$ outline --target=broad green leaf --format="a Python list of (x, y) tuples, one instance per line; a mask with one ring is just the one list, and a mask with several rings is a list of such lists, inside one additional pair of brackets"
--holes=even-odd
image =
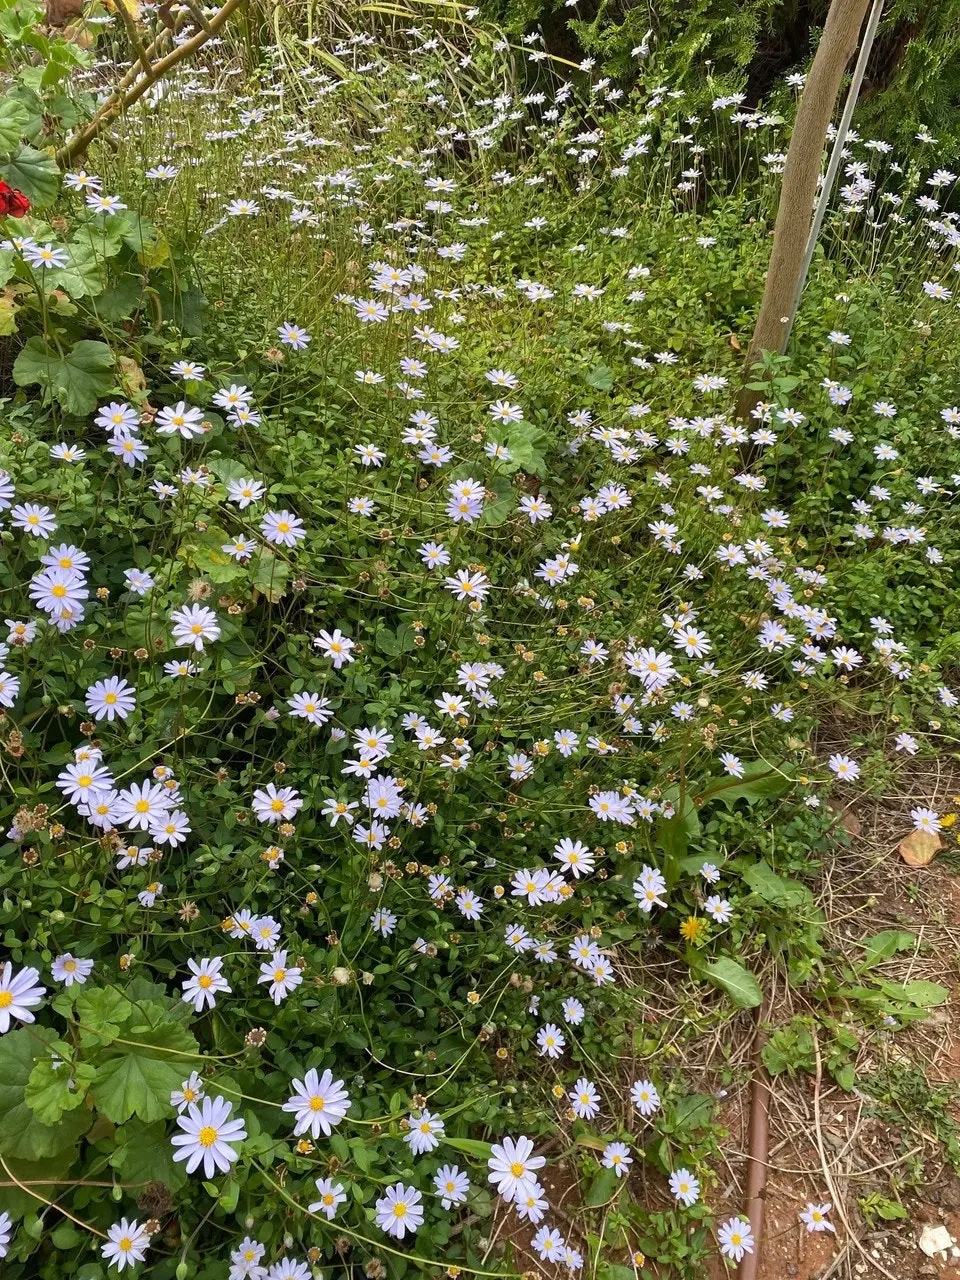
[(277, 603), (285, 593), (290, 571), (289, 563), (279, 558), (267, 548), (263, 548), (252, 565), (252, 586), (272, 603)]
[(63, 289), (72, 299), (101, 294), (106, 284), (106, 266), (103, 254), (91, 243), (80, 241), (64, 245), (68, 260), (67, 266), (49, 271), (45, 277), (44, 284), (49, 283), (50, 287)]
[(188, 336), (199, 336), (203, 331), (205, 312), (208, 306), (207, 299), (201, 290), (195, 288), (181, 289), (161, 282), (156, 288), (164, 318), (171, 321), (181, 332)]
[(15, 99), (5, 98), (0, 104), (0, 151), (5, 153), (13, 151), (19, 143), (29, 120), (29, 113), (24, 105)]
[(23, 192), (35, 207), (43, 207), (53, 202), (59, 191), (60, 173), (52, 157), (48, 153), (23, 145), (13, 153), (9, 160), (0, 165), (0, 175), (10, 186)]
[[(915, 980), (903, 984), (901, 990), (905, 999), (915, 1006), (926, 1008), (942, 1005), (949, 997), (949, 989), (939, 984), (924, 980)], [(901, 984), (893, 984), (899, 987)]]
[(599, 364), (591, 369), (585, 377), (585, 382), (593, 388), (604, 391), (612, 391), (614, 384), (614, 374), (611, 368), (603, 364)]
[(702, 971), (705, 978), (716, 986), (726, 992), (738, 1007), (745, 1008), (759, 1007), (763, 998), (762, 991), (755, 977), (739, 963), (726, 957), (721, 958), (704, 966)]
[(70, 350), (62, 354), (55, 347), (48, 347), (40, 337), (32, 337), (22, 349), (13, 366), (13, 377), (18, 386), (41, 385), (46, 403), (55, 398), (67, 413), (82, 416), (93, 412), (98, 402), (113, 385), (113, 355), (106, 343), (89, 340), (78, 341)]
[[(686, 855), (689, 845), (701, 832), (701, 825), (698, 812), (688, 799), (684, 804), (683, 809), (657, 825), (655, 835), (655, 843), (670, 859), (681, 859)], [(667, 872), (668, 885), (676, 878), (675, 870), (668, 867)]]
[(473, 1139), (444, 1137), (443, 1142), (448, 1146), (455, 1150), (479, 1160), (486, 1160), (490, 1159), (491, 1143)]
[(730, 809), (736, 801), (743, 799), (751, 806), (760, 800), (781, 794), (789, 789), (793, 781), (784, 767), (775, 768), (762, 759), (747, 769), (742, 779), (721, 779), (714, 782), (698, 798), (701, 803), (716, 799)]
[(114, 988), (96, 988), (85, 986), (77, 996), (75, 1003), (75, 1015), (80, 1025), (82, 1042), (86, 1045), (97, 1043), (110, 1044), (120, 1033), (121, 1026), (128, 1021), (134, 1012), (134, 1008), (124, 993)]
[(132, 276), (126, 276), (97, 296), (92, 305), (98, 317), (108, 322), (114, 323), (131, 316), (137, 311), (143, 298), (143, 290), (140, 282)]
[[(50, 1199), (54, 1198), (58, 1186), (65, 1181), (75, 1158), (75, 1151), (66, 1148), (57, 1155), (38, 1160), (24, 1160), (5, 1156), (5, 1161), (13, 1177)], [(35, 1197), (15, 1186), (3, 1187), (3, 1209), (16, 1219), (41, 1207)]]
[(120, 1173), (123, 1182), (136, 1183), (160, 1182), (172, 1192), (181, 1189), (188, 1181), (183, 1163), (175, 1163), (166, 1125), (162, 1121), (148, 1125), (134, 1118), (117, 1129), (115, 1137), (116, 1145), (110, 1156), (110, 1165)]
[(84, 1107), (65, 1113), (56, 1125), (48, 1125), (40, 1122), (25, 1100), (25, 1091), (36, 1061), (49, 1054), (48, 1045), (58, 1038), (52, 1029), (35, 1026), (6, 1033), (0, 1039), (0, 1155), (31, 1161), (54, 1156), (71, 1146), (90, 1127), (93, 1117)]
[(860, 968), (869, 968), (891, 957), (899, 951), (912, 949), (916, 944), (916, 936), (909, 931), (892, 929), (882, 931), (868, 938), (862, 943), (865, 953)]
[(504, 523), (516, 507), (517, 495), (514, 488), (504, 476), (494, 476), (488, 488), (496, 494), (496, 499), (485, 501), (481, 523), (489, 527), (496, 527)]
[(16, 256), (13, 251), (7, 250), (0, 250), (0, 286), (6, 285), (16, 274), (15, 258)]
[(776, 906), (794, 909), (813, 905), (814, 901), (810, 890), (798, 881), (784, 879), (774, 872), (766, 861), (761, 860), (746, 868), (741, 877), (759, 899)]
[(135, 1116), (147, 1123), (169, 1116), (171, 1112), (169, 1096), (179, 1085), (185, 1074), (183, 1064), (175, 1065), (176, 1059), (171, 1062), (130, 1052), (110, 1058), (98, 1068), (91, 1090), (98, 1107), (107, 1117), (117, 1123), (121, 1123)]
[(25, 1087), (24, 1098), (33, 1113), (42, 1124), (55, 1125), (60, 1119), (64, 1112), (71, 1111), (82, 1105), (89, 1085), (95, 1073), (95, 1069), (86, 1063), (70, 1064), (50, 1058), (42, 1058), (35, 1063)]
[(594, 1179), (587, 1191), (583, 1201), (586, 1208), (597, 1208), (607, 1204), (614, 1196), (618, 1188), (618, 1179), (614, 1169), (603, 1169)]
[(169, 1096), (196, 1065), (193, 1057), (198, 1051), (197, 1041), (184, 1027), (170, 1018), (165, 1007), (158, 1001), (144, 1003), (137, 1012), (143, 1021), (124, 1028), (123, 1043), (114, 1043), (111, 1056), (99, 1066), (90, 1090), (100, 1110), (114, 1123), (123, 1123), (135, 1116), (147, 1124), (171, 1115)]
[(846, 1092), (851, 1092), (854, 1087), (856, 1076), (854, 1064), (846, 1063), (832, 1070), (833, 1077), (838, 1085)]
[[(22, 83), (11, 87), (4, 95), (4, 102), (16, 102), (26, 110), (26, 119), (21, 131), (22, 138), (29, 143), (35, 143), (44, 133), (44, 124), (51, 106), (55, 114), (61, 114), (53, 104), (46, 104), (41, 96), (32, 89)], [(65, 127), (69, 127), (68, 122), (61, 118), (61, 124)]]
[(143, 247), (138, 253), (138, 259), (145, 268), (153, 269), (164, 266), (169, 260), (171, 251), (170, 246), (163, 232), (158, 229), (154, 228), (154, 233), (152, 237), (144, 241)]
[(116, 220), (124, 243), (137, 254), (155, 252), (162, 237), (162, 232), (149, 220), (133, 210), (124, 213)]
[(197, 547), (189, 558), (190, 562), (214, 584), (224, 584), (232, 582), (246, 573), (245, 567), (220, 548), (227, 540), (226, 533), (218, 532), (215, 537), (204, 537), (204, 545)]
[(702, 1128), (710, 1122), (714, 1107), (714, 1098), (705, 1094), (694, 1093), (683, 1095), (670, 1110), (672, 1129), (694, 1130)]

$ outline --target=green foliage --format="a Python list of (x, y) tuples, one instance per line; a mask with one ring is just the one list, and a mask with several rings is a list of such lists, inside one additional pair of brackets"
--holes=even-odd
[(29, 339), (17, 357), (13, 372), (16, 383), (21, 386), (40, 385), (46, 402), (57, 400), (65, 412), (80, 416), (94, 411), (98, 401), (113, 385), (113, 355), (108, 344), (98, 341), (80, 340), (66, 352), (45, 344), (42, 338), (34, 337)]
[[(97, 75), (38, 27), (38, 7), (0, 2), (0, 31), (12, 79), (0, 111), (2, 161), (40, 208), (2, 228), (0, 326), (12, 376), (0, 421), (0, 462), (19, 503), (46, 507), (57, 528), (43, 539), (6, 514), (0, 584), (13, 633), (0, 686), (7, 799), (0, 893), (4, 956), (47, 988), (29, 1023), (0, 1035), (0, 1152), (15, 1176), (102, 1233), (124, 1216), (161, 1220), (146, 1267), (218, 1280), (244, 1234), (263, 1240), (269, 1265), (289, 1252), (328, 1272), (383, 1261), (391, 1280), (442, 1264), (512, 1275), (486, 1165), (501, 1138), (527, 1134), (576, 1177), (583, 1209), (570, 1231), (597, 1280), (666, 1274), (700, 1280), (715, 1253), (714, 1168), (723, 1140), (712, 1092), (692, 1092), (682, 1055), (713, 1037), (723, 1046), (785, 980), (801, 989), (811, 1015), (769, 1027), (763, 1062), (773, 1075), (817, 1071), (852, 1090), (860, 1045), (926, 1017), (949, 993), (895, 966), (921, 945), (906, 929), (886, 929), (839, 954), (816, 894), (819, 863), (839, 837), (825, 802), (834, 776), (816, 744), (819, 722), (840, 723), (866, 787), (890, 788), (902, 761), (895, 735), (956, 733), (957, 715), (944, 700), (959, 652), (941, 612), (960, 558), (946, 478), (960, 463), (941, 412), (956, 401), (954, 313), (923, 292), (923, 281), (952, 279), (917, 198), (930, 188), (921, 147), (892, 164), (858, 143), (855, 162), (876, 179), (875, 203), (829, 216), (791, 353), (754, 370), (774, 439), (736, 434), (729, 411), (765, 269), (785, 129), (769, 117), (747, 130), (720, 109), (694, 122), (695, 101), (562, 88), (538, 59), (518, 92), (490, 36), (441, 27), (437, 41), (389, 27), (332, 53), (292, 36), (248, 86), (229, 61), (190, 69), (83, 161), (128, 208), (95, 213), (52, 162), (57, 140), (85, 114), (118, 28), (96, 36)], [(654, 57), (683, 81), (714, 56), (740, 76), (780, 9), (707, 3), (658, 14)], [(18, 1191), (2, 1204), (18, 1224), (8, 1263), (14, 1280), (103, 1280), (106, 1269), (76, 1223)], [(160, 829), (67, 800), (61, 777), (95, 742), (115, 791), (155, 784), (186, 817), (182, 842)], [(227, 1101), (246, 1130), (231, 1170), (187, 1172), (174, 1158), (181, 1092)], [(291, 1082), (328, 1068), (349, 1092), (350, 1110), (333, 1132), (293, 1133)], [(81, 616), (43, 617), (44, 556), (91, 555)], [(398, 1180), (423, 1191), (426, 1219), (414, 1238), (391, 1242), (375, 1223), (375, 1201)], [(513, 881), (558, 865), (559, 841), (579, 840), (593, 867), (534, 902)], [(606, 9), (588, 36), (611, 61), (643, 39), (646, 10), (631, 10), (615, 34)], [(184, 995), (190, 961), (220, 957), (229, 984), (206, 1009)], [(376, 766), (402, 798), (384, 833), (372, 828), (366, 777)], [(135, 467), (108, 449), (119, 401), (149, 454)], [(466, 1204), (442, 1211), (431, 1179), (444, 1162), (470, 1173)], [(302, 803), (286, 822), (256, 816), (255, 792), (289, 785)], [(179, 643), (173, 615), (189, 603), (212, 611), (217, 635)], [(415, 1157), (408, 1139), (424, 1107), (445, 1124), (436, 1151)], [(409, 443), (420, 409), (451, 456), (438, 467)], [(347, 1200), (332, 1220), (307, 1208), (323, 1176), (342, 1183)], [(109, 717), (94, 692), (111, 675), (130, 684), (133, 708)], [(702, 1181), (695, 1205), (672, 1205), (663, 1180), (682, 1167)], [(637, 650), (650, 645), (677, 665), (663, 689), (647, 682)], [(602, 1096), (595, 1118), (567, 1111), (577, 1081), (589, 1076)], [(303, 520), (300, 542), (268, 536), (267, 512)], [(472, 480), (476, 518), (454, 519), (450, 487)], [(85, 983), (51, 976), (67, 952), (94, 964)], [(603, 1160), (610, 1142), (627, 1143), (635, 1167), (622, 1179)], [(891, 541), (915, 501), (927, 543)], [(325, 658), (319, 631), (350, 636), (350, 662)], [(641, 1075), (661, 1096), (648, 1116), (626, 1099)], [(483, 574), (484, 598), (458, 599), (446, 578)], [(861, 538), (850, 503), (867, 493), (875, 531)], [(32, 266), (24, 237), (56, 251), (61, 267)], [(910, 655), (875, 648), (880, 613)], [(547, 1022), (564, 1035), (563, 1054), (548, 1058), (537, 1041)], [(783, 616), (790, 642), (757, 643), (763, 623)], [(414, 270), (398, 290), (377, 280), (382, 263)], [(424, 568), (426, 540), (443, 542), (451, 564)], [(353, 299), (384, 306), (383, 322), (360, 323)], [(329, 717), (323, 725), (293, 713), (300, 695)], [(268, 984), (294, 968), (301, 982), (274, 999)], [(865, 657), (849, 671), (833, 651), (843, 641)], [(364, 758), (382, 731), (392, 735), (390, 757)], [(167, 432), (158, 413), (174, 409), (189, 431)], [(898, 407), (879, 427), (871, 406), (883, 397)], [(303, 350), (288, 345), (291, 320), (311, 335)], [(238, 480), (263, 491), (246, 504), (230, 489)], [(484, 911), (471, 920), (460, 891), (476, 892)], [(537, 522), (522, 504), (536, 496), (552, 515)], [(849, 407), (825, 394), (843, 382)]]

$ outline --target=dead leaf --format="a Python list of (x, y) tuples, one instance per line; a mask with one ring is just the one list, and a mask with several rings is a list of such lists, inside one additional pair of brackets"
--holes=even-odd
[(862, 829), (862, 825), (858, 816), (852, 809), (843, 807), (842, 803), (834, 798), (827, 801), (827, 806), (830, 811), (838, 815), (837, 824), (851, 836), (860, 836)]
[(731, 334), (729, 338), (730, 347), (737, 351), (741, 351), (741, 344), (736, 334)]
[(135, 398), (139, 394), (146, 390), (147, 383), (145, 374), (136, 361), (129, 357), (122, 356), (117, 359), (120, 383), (127, 395), (131, 398)]
[(936, 833), (914, 830), (900, 842), (899, 849), (900, 856), (907, 865), (914, 867), (923, 867), (932, 862), (942, 847), (942, 841)]
[(859, 836), (862, 831), (862, 825), (859, 818), (855, 812), (851, 810), (847, 810), (841, 815), (840, 824), (845, 831), (852, 836)]

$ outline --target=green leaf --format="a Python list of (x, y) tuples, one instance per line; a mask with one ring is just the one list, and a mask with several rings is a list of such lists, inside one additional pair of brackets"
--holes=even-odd
[(763, 998), (762, 991), (755, 977), (739, 963), (725, 956), (703, 967), (703, 976), (714, 985), (726, 992), (738, 1007), (745, 1008), (759, 1007)]
[(490, 527), (497, 527), (506, 521), (516, 506), (517, 496), (515, 489), (504, 476), (494, 476), (488, 488), (497, 495), (495, 499), (487, 501), (484, 506), (481, 524)]
[(0, 104), (0, 151), (6, 153), (14, 150), (19, 143), (29, 120), (29, 113), (23, 103), (13, 99), (5, 98)]
[(99, 295), (106, 286), (106, 266), (104, 256), (92, 243), (76, 242), (64, 246), (68, 260), (67, 266), (49, 271), (44, 278), (44, 283), (63, 290), (72, 298)]
[(480, 1160), (489, 1160), (492, 1144), (484, 1141), (459, 1137), (453, 1138), (445, 1136), (443, 1140), (445, 1144), (455, 1150)]
[[(671, 818), (661, 821), (656, 828), (655, 843), (669, 858), (680, 859), (686, 855), (690, 842), (701, 834), (701, 825), (698, 813), (691, 802), (687, 800), (682, 810), (674, 814)], [(667, 874), (668, 884), (676, 877)]]
[(130, 1053), (111, 1058), (98, 1069), (91, 1090), (99, 1109), (115, 1123), (121, 1123), (135, 1116), (148, 1123), (170, 1114), (169, 1096), (183, 1078), (184, 1072), (161, 1060)]
[(138, 253), (138, 259), (145, 268), (152, 269), (163, 267), (168, 261), (171, 253), (170, 246), (163, 232), (157, 228), (153, 228), (153, 235), (143, 240), (143, 247)]
[(767, 862), (761, 860), (748, 867), (742, 874), (742, 879), (761, 900), (776, 906), (793, 909), (813, 904), (813, 897), (809, 889), (798, 881), (784, 879), (774, 872)]
[(169, 1096), (179, 1085), (195, 1064), (190, 1059), (199, 1050), (195, 1038), (180, 1024), (172, 1021), (161, 1002), (149, 1002), (137, 1010), (147, 1021), (127, 1028), (123, 1044), (114, 1044), (116, 1053), (100, 1065), (90, 1089), (99, 1109), (114, 1123), (123, 1123), (135, 1116), (147, 1124), (168, 1116), (171, 1111)]
[(681, 1130), (691, 1131), (703, 1128), (710, 1122), (716, 1101), (709, 1094), (687, 1094), (680, 1098), (670, 1110), (671, 1131), (675, 1133)]
[(116, 1146), (110, 1156), (110, 1165), (119, 1171), (124, 1182), (141, 1183), (160, 1182), (172, 1192), (181, 1189), (188, 1181), (183, 1162), (175, 1164), (166, 1125), (161, 1122), (148, 1125), (139, 1120), (134, 1119), (118, 1128), (115, 1135)]
[(35, 207), (41, 208), (53, 202), (58, 194), (60, 182), (60, 173), (52, 157), (48, 153), (23, 145), (17, 149), (5, 164), (0, 164), (0, 175), (10, 186), (23, 192)]
[(899, 951), (912, 949), (916, 944), (916, 936), (908, 931), (892, 929), (882, 931), (868, 938), (862, 943), (865, 953), (863, 961), (859, 967), (863, 969), (869, 968), (891, 957)]
[(290, 567), (288, 561), (279, 559), (270, 549), (262, 548), (253, 565), (253, 587), (272, 603), (276, 603), (285, 595), (287, 581), (290, 573)]
[[(67, 1180), (76, 1152), (68, 1147), (57, 1155), (39, 1160), (24, 1160), (4, 1157), (12, 1176), (50, 1200), (57, 1195), (57, 1186)], [(3, 1208), (15, 1219), (42, 1207), (33, 1195), (14, 1186), (3, 1188)], [(4, 1173), (4, 1181), (8, 1180)]]
[(614, 384), (614, 376), (611, 368), (603, 364), (599, 364), (591, 369), (585, 377), (586, 384), (596, 389), (604, 391), (612, 391)]
[(618, 1188), (618, 1178), (614, 1169), (603, 1169), (594, 1179), (587, 1191), (584, 1200), (584, 1206), (588, 1208), (596, 1208), (607, 1204), (615, 1195)]
[(87, 1063), (70, 1064), (50, 1058), (42, 1058), (35, 1063), (25, 1087), (24, 1098), (33, 1113), (42, 1124), (55, 1125), (64, 1113), (75, 1109), (83, 1103), (89, 1085), (95, 1073), (95, 1069)]
[(93, 1117), (84, 1107), (64, 1114), (56, 1125), (48, 1125), (40, 1122), (25, 1100), (25, 1091), (36, 1061), (50, 1055), (49, 1045), (58, 1038), (52, 1029), (34, 1026), (8, 1033), (0, 1038), (0, 1152), (3, 1156), (30, 1161), (41, 1160), (56, 1155), (72, 1145), (91, 1125)]
[(853, 1090), (856, 1078), (854, 1064), (846, 1063), (832, 1070), (833, 1077), (840, 1088), (849, 1093)]
[(813, 1071), (815, 1067), (815, 1055), (811, 1020), (796, 1016), (790, 1023), (775, 1030), (763, 1047), (761, 1055), (764, 1064), (771, 1075), (776, 1075), (786, 1071), (802, 1070)]
[[(942, 1005), (949, 997), (950, 993), (947, 988), (939, 984), (924, 980), (916, 980), (903, 984), (894, 984), (902, 993), (903, 998), (918, 1007), (928, 1008)], [(883, 984), (885, 992), (888, 984)]]
[(743, 799), (751, 806), (760, 800), (781, 794), (791, 787), (793, 780), (784, 767), (773, 768), (767, 761), (760, 760), (746, 770), (742, 779), (720, 779), (707, 788), (698, 799), (702, 803), (716, 798), (730, 810), (736, 801)]
[(20, 352), (13, 366), (14, 381), (19, 386), (41, 385), (46, 403), (56, 399), (67, 413), (82, 416), (93, 412), (98, 402), (113, 385), (113, 355), (106, 343), (89, 340), (79, 341), (64, 355), (55, 348), (47, 346), (41, 337), (32, 337)]
[(85, 985), (75, 1000), (75, 1015), (80, 1025), (81, 1042), (85, 1045), (100, 1043), (105, 1045), (111, 1043), (119, 1036), (121, 1027), (133, 1015), (134, 1007), (124, 993), (114, 988), (92, 988)]
[(210, 579), (212, 583), (220, 585), (232, 582), (246, 573), (246, 568), (220, 548), (228, 541), (226, 533), (222, 530), (214, 528), (206, 531), (203, 535), (200, 546), (182, 548), (182, 552), (189, 563)]
[(98, 296), (94, 305), (98, 317), (111, 323), (130, 317), (139, 308), (143, 295), (142, 284), (132, 276), (125, 276)]
[(204, 315), (208, 305), (206, 296), (197, 288), (183, 289), (161, 283), (158, 287), (157, 291), (164, 317), (169, 320), (183, 333), (188, 336), (199, 336), (203, 331)]
[(133, 211), (128, 211), (119, 216), (118, 223), (124, 243), (136, 253), (151, 253), (155, 251), (161, 238), (162, 234), (150, 220)]

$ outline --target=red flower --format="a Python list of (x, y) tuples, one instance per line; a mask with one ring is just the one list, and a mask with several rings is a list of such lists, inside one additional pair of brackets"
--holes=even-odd
[(0, 180), (0, 216), (10, 216), (16, 218), (22, 217), (30, 210), (30, 201), (22, 192), (9, 186), (6, 182)]

